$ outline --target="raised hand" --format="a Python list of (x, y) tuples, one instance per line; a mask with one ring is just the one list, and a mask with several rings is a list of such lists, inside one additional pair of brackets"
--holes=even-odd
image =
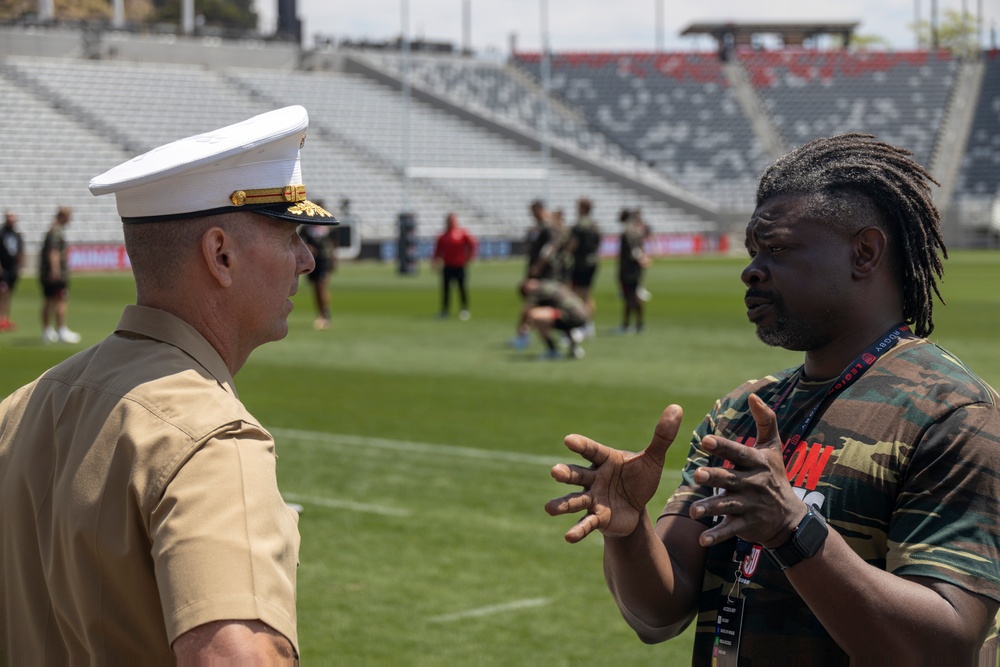
[(590, 467), (568, 464), (558, 464), (551, 469), (551, 476), (559, 482), (583, 487), (583, 491), (572, 493), (546, 502), (545, 511), (554, 516), (587, 510), (587, 514), (565, 534), (567, 542), (577, 543), (596, 529), (611, 537), (625, 537), (634, 531), (647, 504), (656, 492), (661, 476), (666, 451), (677, 435), (683, 412), (679, 405), (671, 405), (665, 409), (655, 429), (651, 442), (642, 453), (634, 453), (613, 449), (583, 436), (574, 434), (565, 438), (565, 446), (592, 463)]
[(704, 547), (736, 536), (771, 548), (783, 544), (807, 512), (807, 507), (795, 494), (786, 476), (782, 455), (782, 443), (778, 430), (775, 414), (756, 394), (749, 396), (749, 405), (757, 427), (757, 441), (753, 447), (715, 436), (706, 436), (702, 441), (702, 448), (731, 462), (734, 468), (700, 468), (694, 472), (694, 482), (721, 489), (725, 492), (692, 504), (690, 514), (695, 520), (707, 516), (723, 516), (723, 521), (701, 534), (700, 542)]

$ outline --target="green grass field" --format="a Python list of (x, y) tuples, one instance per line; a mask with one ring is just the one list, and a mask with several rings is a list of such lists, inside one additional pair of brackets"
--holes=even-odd
[[(656, 512), (678, 480), (688, 435), (715, 399), (745, 379), (798, 363), (800, 355), (767, 348), (757, 341), (742, 309), (741, 258), (659, 260), (648, 273), (647, 332), (639, 336), (611, 336), (621, 308), (613, 283), (613, 264), (604, 264), (598, 277), (598, 338), (586, 343), (586, 359), (539, 362), (540, 344), (520, 353), (503, 345), (513, 332), (519, 303), (514, 288), (523, 266), (519, 261), (474, 264), (470, 271), (472, 321), (438, 320), (438, 278), (424, 265), (416, 277), (398, 277), (390, 264), (344, 265), (332, 279), (334, 318), (331, 330), (315, 332), (309, 289), (304, 279), (286, 340), (258, 349), (236, 379), (242, 400), (277, 437), (280, 485), (288, 499), (304, 505), (299, 589), (299, 633), (304, 664), (688, 664), (691, 634), (660, 646), (643, 646), (620, 617), (602, 581), (600, 535), (571, 546), (561, 537), (573, 520), (546, 516), (542, 504), (567, 490), (549, 478), (551, 464), (571, 458), (560, 442), (566, 433), (579, 432), (627, 450), (644, 447), (663, 406), (675, 402), (686, 408), (682, 440), (670, 451), (660, 492), (651, 504)], [(80, 346), (42, 346), (40, 340), (38, 287), (33, 279), (24, 279), (14, 300), (18, 332), (0, 334), (0, 395), (4, 395), (87, 344), (95, 343), (112, 329), (133, 292), (128, 275), (75, 276), (68, 321), (85, 339)], [(954, 253), (942, 289), (949, 306), (937, 308), (935, 339), (995, 386), (1000, 386), (1000, 289), (1000, 253)]]

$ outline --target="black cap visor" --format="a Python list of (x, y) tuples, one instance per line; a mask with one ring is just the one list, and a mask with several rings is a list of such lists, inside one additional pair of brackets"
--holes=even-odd
[(270, 217), (300, 224), (335, 226), (340, 224), (333, 214), (313, 202), (305, 200), (289, 204), (285, 202), (274, 204), (251, 205), (223, 207), (207, 210), (157, 216), (121, 218), (124, 224), (137, 224), (163, 222), (239, 212), (251, 212)]

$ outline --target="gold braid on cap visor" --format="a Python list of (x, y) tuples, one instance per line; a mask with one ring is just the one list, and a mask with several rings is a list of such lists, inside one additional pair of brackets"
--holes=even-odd
[(306, 189), (304, 185), (290, 185), (285, 187), (242, 190), (234, 191), (229, 197), (234, 206), (261, 204), (289, 203), (306, 201)]
[(230, 195), (230, 200), (234, 206), (276, 204), (293, 203), (287, 209), (287, 213), (312, 217), (323, 217), (334, 218), (333, 214), (306, 199), (306, 189), (304, 185), (291, 185), (278, 188), (253, 189), (249, 190), (237, 190)]

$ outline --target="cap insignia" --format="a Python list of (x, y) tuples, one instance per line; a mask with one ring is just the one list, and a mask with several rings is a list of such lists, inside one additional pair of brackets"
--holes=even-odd
[(296, 204), (288, 208), (287, 212), (296, 215), (305, 215), (309, 217), (334, 217), (332, 214), (321, 207), (307, 200)]

